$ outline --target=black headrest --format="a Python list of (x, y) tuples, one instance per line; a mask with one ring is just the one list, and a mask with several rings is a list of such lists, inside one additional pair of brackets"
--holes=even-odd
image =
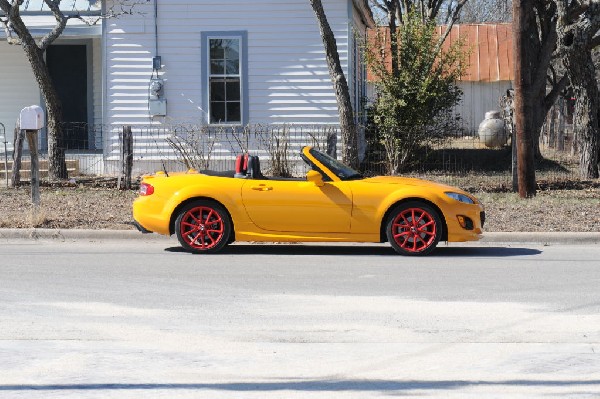
[(260, 179), (264, 178), (264, 177), (261, 172), (260, 167), (260, 161), (258, 156), (254, 156), (250, 155), (248, 158), (248, 172), (247, 174), (249, 178), (256, 179)]

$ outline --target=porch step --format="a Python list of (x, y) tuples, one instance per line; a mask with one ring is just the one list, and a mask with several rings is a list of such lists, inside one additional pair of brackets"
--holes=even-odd
[[(79, 167), (79, 159), (67, 159), (66, 161), (67, 171), (70, 176), (79, 175), (80, 168)], [(23, 160), (21, 163), (21, 172), (20, 170), (21, 179), (26, 180), (30, 179), (31, 175), (31, 164), (30, 160)], [(7, 165), (8, 171), (5, 171), (5, 165), (3, 160), (0, 160), (0, 179), (5, 179), (6, 174), (8, 174), (9, 178), (13, 175), (11, 174), (13, 161), (9, 160)], [(48, 177), (48, 160), (39, 160), (39, 174), (40, 178)]]

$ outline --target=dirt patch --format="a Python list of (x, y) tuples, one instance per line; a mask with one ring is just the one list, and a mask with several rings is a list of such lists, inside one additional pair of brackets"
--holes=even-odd
[(600, 188), (591, 188), (584, 190), (559, 190), (539, 191), (535, 198), (524, 200), (514, 193), (480, 193), (476, 194), (486, 208), (486, 214), (487, 218), (485, 230), (499, 232), (600, 232)]
[[(89, 186), (41, 187), (41, 210), (33, 216), (30, 201), (30, 190), (27, 186), (16, 189), (0, 188), (0, 228), (16, 228), (103, 229), (132, 229), (131, 206), (137, 194), (136, 190), (124, 191), (96, 184)], [(600, 188), (593, 184), (583, 188), (572, 190), (559, 189), (555, 190), (540, 190), (535, 198), (523, 201), (515, 193), (497, 192), (474, 192), (485, 206), (487, 218), (485, 230), (497, 232), (539, 231), (555, 232), (600, 232)]]
[(33, 214), (30, 199), (30, 187), (22, 187), (18, 189), (0, 189), (0, 228), (28, 228), (35, 227), (39, 228), (106, 229), (133, 229), (131, 213), (132, 202), (137, 195), (136, 191), (122, 191), (108, 188), (80, 187), (41, 187), (41, 204), (38, 212)]

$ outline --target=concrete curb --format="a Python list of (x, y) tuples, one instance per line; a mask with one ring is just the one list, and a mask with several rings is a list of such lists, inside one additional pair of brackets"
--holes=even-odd
[(485, 232), (480, 242), (489, 243), (526, 243), (549, 244), (558, 244), (581, 245), (600, 244), (600, 232), (489, 232)]
[[(0, 229), (0, 239), (34, 240), (38, 239), (49, 240), (128, 240), (132, 239), (141, 240), (166, 240), (165, 236), (154, 234), (143, 234), (135, 230), (101, 230), (79, 229)], [(520, 243), (553, 244), (586, 245), (600, 244), (600, 232), (485, 232), (480, 243)]]
[(28, 229), (0, 229), (0, 239), (25, 239), (62, 240), (117, 240), (140, 239), (164, 239), (167, 237), (156, 234), (143, 234), (135, 230), (103, 230), (81, 229), (46, 229), (30, 228)]

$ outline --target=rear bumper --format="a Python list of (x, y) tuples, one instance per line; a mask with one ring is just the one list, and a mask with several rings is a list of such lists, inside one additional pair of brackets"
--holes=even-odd
[(149, 234), (153, 232), (151, 231), (146, 229), (137, 222), (138, 221), (133, 220), (133, 224), (136, 228), (137, 230), (143, 234)]
[(133, 215), (134, 223), (140, 226), (139, 230), (143, 232), (147, 231), (169, 236), (169, 215), (163, 215), (163, 208), (164, 204), (157, 196), (151, 195), (153, 196), (142, 196), (137, 198), (133, 203)]

